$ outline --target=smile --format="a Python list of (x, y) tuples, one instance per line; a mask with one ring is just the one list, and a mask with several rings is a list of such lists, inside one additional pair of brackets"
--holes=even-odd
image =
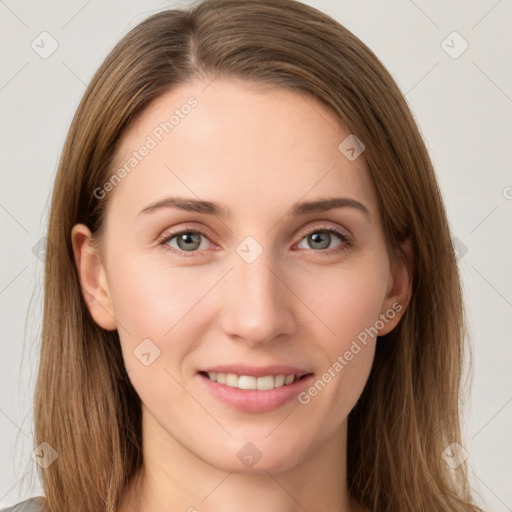
[(211, 381), (231, 387), (241, 389), (267, 391), (270, 390), (291, 384), (303, 377), (298, 377), (294, 374), (284, 375), (269, 375), (258, 377), (246, 375), (238, 375), (231, 373), (209, 372), (202, 372), (200, 373), (208, 377)]

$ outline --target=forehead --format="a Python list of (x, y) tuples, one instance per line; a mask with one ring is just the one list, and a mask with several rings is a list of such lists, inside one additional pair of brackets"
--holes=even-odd
[(341, 124), (334, 113), (318, 101), (296, 91), (259, 86), (237, 80), (217, 78), (210, 83), (197, 82), (181, 85), (163, 95), (149, 106), (123, 136), (113, 173), (124, 168), (123, 177), (113, 191), (112, 203), (127, 203), (132, 218), (133, 210), (168, 194), (202, 198), (226, 204), (229, 212), (237, 205), (254, 208), (282, 203), (285, 208), (298, 200), (333, 195), (338, 192), (365, 200), (371, 210), (375, 205), (375, 196), (363, 157), (350, 161), (338, 147), (350, 134)]

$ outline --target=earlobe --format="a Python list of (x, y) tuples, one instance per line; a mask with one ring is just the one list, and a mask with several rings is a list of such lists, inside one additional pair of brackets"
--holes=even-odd
[(101, 327), (107, 330), (113, 330), (117, 329), (117, 324), (115, 320), (109, 288), (106, 278), (106, 273), (100, 257), (96, 248), (93, 244), (90, 230), (85, 224), (76, 224), (71, 231), (71, 237), (75, 261), (80, 281), (82, 292), (90, 313), (95, 322)]
[(397, 326), (404, 313), (409, 304), (412, 292), (414, 269), (414, 254), (411, 240), (408, 238), (401, 244), (404, 259), (394, 258), (391, 267), (390, 277), (388, 283), (388, 288), (381, 312), (381, 320), (384, 314), (385, 318), (383, 329), (379, 329), (378, 335), (381, 336), (389, 333)]

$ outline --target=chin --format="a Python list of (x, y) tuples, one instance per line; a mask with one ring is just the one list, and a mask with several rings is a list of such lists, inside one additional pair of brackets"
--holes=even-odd
[[(299, 451), (296, 446), (292, 447), (288, 450), (283, 449), (282, 444), (280, 449), (268, 442), (248, 441), (245, 442), (235, 441), (236, 446), (232, 448), (227, 448), (220, 457), (213, 457), (210, 461), (211, 464), (225, 471), (240, 474), (257, 474), (278, 473), (287, 471), (298, 465), (301, 459)], [(233, 454), (228, 457), (224, 456), (226, 452)]]

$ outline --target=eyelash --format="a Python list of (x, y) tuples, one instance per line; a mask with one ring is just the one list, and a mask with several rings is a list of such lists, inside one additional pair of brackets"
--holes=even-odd
[[(334, 234), (340, 238), (341, 242), (336, 248), (327, 250), (313, 250), (311, 251), (320, 253), (324, 256), (339, 254), (347, 250), (353, 246), (353, 242), (352, 238), (336, 229), (329, 226), (318, 226), (313, 229), (301, 234), (300, 242), (308, 235), (318, 232), (326, 232)], [(196, 255), (199, 251), (190, 251), (190, 252), (178, 250), (173, 247), (171, 247), (166, 243), (168, 242), (178, 235), (186, 233), (198, 234), (203, 236), (208, 239), (207, 235), (201, 231), (196, 229), (184, 229), (174, 232), (167, 232), (158, 240), (159, 244), (163, 246), (164, 249), (183, 257), (190, 257)]]

